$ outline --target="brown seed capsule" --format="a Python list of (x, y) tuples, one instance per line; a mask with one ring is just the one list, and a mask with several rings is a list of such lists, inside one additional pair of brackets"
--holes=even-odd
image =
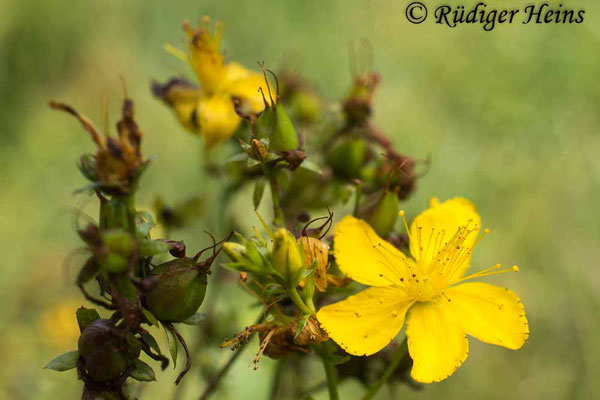
[(102, 382), (114, 379), (121, 375), (139, 356), (141, 348), (140, 342), (129, 332), (124, 331), (116, 327), (112, 321), (105, 319), (97, 319), (86, 326), (81, 335), (78, 342), (78, 348), (81, 356), (85, 362), (85, 368), (89, 376), (96, 381)]
[[(309, 345), (313, 344), (320, 343), (327, 340), (328, 336), (326, 332), (320, 329), (318, 322), (314, 317), (309, 318), (301, 332), (297, 334), (294, 339), (294, 343), (298, 345)], [(298, 326), (298, 320), (297, 322), (292, 323), (290, 327), (295, 333)]]

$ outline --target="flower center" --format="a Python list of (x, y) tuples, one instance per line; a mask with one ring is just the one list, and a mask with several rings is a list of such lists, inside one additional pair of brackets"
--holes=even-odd
[(426, 235), (421, 226), (415, 225), (417, 232), (412, 234), (404, 217), (404, 210), (400, 213), (410, 240), (417, 243), (418, 254), (413, 254), (418, 261), (406, 263), (411, 274), (405, 282), (405, 287), (410, 297), (418, 302), (428, 302), (441, 295), (444, 289), (457, 283), (470, 279), (512, 271), (518, 272), (518, 267), (514, 266), (509, 269), (500, 270), (501, 265), (497, 264), (491, 267), (467, 276), (462, 276), (467, 267), (472, 252), (475, 247), (490, 231), (486, 228), (481, 235), (472, 240), (473, 236), (479, 232), (479, 226), (470, 219), (465, 226), (459, 226), (454, 234), (450, 237), (444, 229), (438, 230), (433, 227)]

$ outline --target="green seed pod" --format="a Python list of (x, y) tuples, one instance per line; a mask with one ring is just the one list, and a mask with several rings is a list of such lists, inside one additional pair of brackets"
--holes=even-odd
[(141, 346), (140, 342), (131, 333), (118, 329), (111, 320), (103, 319), (97, 319), (87, 325), (81, 334), (78, 343), (78, 348), (81, 356), (84, 360), (86, 370), (92, 379), (99, 382), (109, 381), (118, 377), (139, 357)]
[(376, 231), (379, 236), (387, 237), (393, 229), (398, 217), (399, 209), (399, 201), (397, 193), (383, 189), (368, 197), (359, 208), (358, 217), (363, 219)]
[(303, 261), (303, 255), (297, 242), (293, 234), (282, 227), (274, 235), (273, 240), (272, 261), (274, 269), (279, 272), (288, 284), (293, 286), (297, 285), (298, 281), (305, 268)]
[(151, 275), (157, 277), (158, 281), (157, 285), (146, 294), (146, 303), (149, 309), (156, 318), (162, 321), (175, 322), (182, 322), (196, 313), (204, 299), (207, 283), (207, 271), (192, 258), (184, 257), (161, 264), (151, 271)]
[(327, 155), (327, 163), (334, 171), (338, 175), (342, 178), (350, 180), (353, 179), (360, 178), (362, 169), (367, 160), (368, 150), (367, 144), (364, 140), (357, 138), (342, 138), (332, 148)]
[(272, 106), (267, 106), (256, 122), (255, 127), (256, 136), (260, 139), (269, 138), (269, 151), (273, 152), (277, 152), (293, 150), (299, 148), (299, 140), (298, 135), (289, 117), (281, 104), (276, 104)]

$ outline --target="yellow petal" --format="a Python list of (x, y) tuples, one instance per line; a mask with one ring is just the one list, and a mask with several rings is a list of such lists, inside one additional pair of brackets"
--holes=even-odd
[(427, 303), (419, 303), (412, 307), (407, 317), (406, 326), (406, 331), (409, 353), (413, 361), (411, 376), (417, 381), (425, 383), (438, 382), (447, 378), (464, 362), (468, 354), (468, 341), (463, 329), (449, 321), (444, 312), (436, 302)]
[(382, 349), (392, 341), (402, 328), (406, 312), (413, 303), (400, 288), (387, 288), (371, 287), (340, 302), (321, 308), (317, 314), (317, 318), (322, 328), (328, 333), (330, 337), (350, 354), (363, 356), (373, 354)]
[(466, 333), (484, 342), (501, 346), (511, 349), (517, 349), (523, 346), (529, 335), (529, 327), (523, 306), (516, 294), (510, 290), (484, 283), (472, 282), (449, 288), (443, 291), (447, 298), (442, 306), (447, 309), (449, 318), (464, 329)]
[(369, 286), (380, 286), (403, 285), (402, 280), (406, 281), (409, 273), (406, 266), (408, 261), (401, 252), (388, 242), (380, 238), (366, 222), (349, 215), (344, 218), (336, 225), (334, 241), (334, 252), (337, 264), (341, 271), (354, 280)]
[[(440, 203), (434, 197), (430, 202), (430, 208), (418, 215), (411, 224), (409, 241), (411, 253), (426, 274), (432, 271), (429, 268), (439, 248), (436, 244), (442, 244), (448, 242), (461, 226), (478, 227), (470, 233), (464, 243), (465, 246), (472, 247), (481, 226), (481, 219), (474, 206), (469, 200), (462, 198), (456, 198)], [(470, 255), (464, 258), (454, 275), (459, 278), (469, 266)]]
[[(258, 89), (265, 86), (265, 82), (263, 77), (254, 73), (250, 73), (248, 76), (230, 81), (225, 90), (230, 94), (230, 96), (239, 99), (244, 106), (243, 114), (258, 113), (263, 111), (265, 106), (262, 95)], [(267, 95), (266, 88), (265, 89), (265, 95)]]
[(228, 139), (234, 132), (240, 123), (240, 119), (235, 113), (231, 99), (227, 96), (219, 95), (203, 98), (199, 103), (197, 110), (197, 115), (198, 123), (201, 134), (206, 142), (208, 147), (212, 147), (224, 140)]

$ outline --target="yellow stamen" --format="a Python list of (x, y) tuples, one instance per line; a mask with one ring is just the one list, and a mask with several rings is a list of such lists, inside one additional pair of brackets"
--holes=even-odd
[(268, 227), (266, 223), (260, 214), (256, 209), (255, 211), (257, 217), (261, 223), (263, 227), (271, 239), (273, 239), (274, 236), (272, 232)]
[[(501, 266), (501, 264), (496, 264), (494, 267), (488, 268), (473, 274), (464, 277), (457, 281), (457, 283), (460, 282), (471, 279), (483, 277), (502, 273), (511, 272), (518, 272), (519, 270), (518, 266), (514, 266), (508, 269), (498, 270)], [(497, 271), (491, 271), (495, 269)]]

